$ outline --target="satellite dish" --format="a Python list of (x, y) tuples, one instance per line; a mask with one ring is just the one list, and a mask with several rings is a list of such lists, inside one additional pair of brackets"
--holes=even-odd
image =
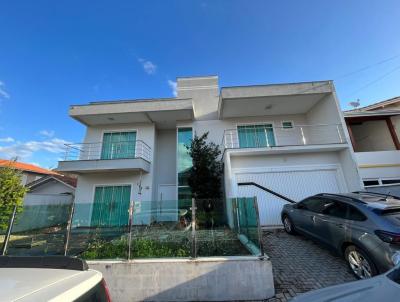
[(355, 109), (359, 107), (360, 105), (360, 101), (358, 98), (357, 101), (353, 101), (348, 104)]

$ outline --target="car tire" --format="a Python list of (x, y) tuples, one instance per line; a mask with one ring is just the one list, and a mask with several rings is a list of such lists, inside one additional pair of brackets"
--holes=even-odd
[(345, 255), (345, 259), (351, 271), (355, 276), (356, 278), (361, 279), (365, 279), (370, 278), (378, 274), (378, 269), (377, 271), (376, 266), (369, 255), (363, 250), (353, 245), (351, 245), (346, 248), (344, 255)]
[(282, 217), (282, 221), (284, 228), (287, 233), (292, 235), (296, 234), (295, 228), (293, 222), (289, 216), (287, 215), (283, 215)]

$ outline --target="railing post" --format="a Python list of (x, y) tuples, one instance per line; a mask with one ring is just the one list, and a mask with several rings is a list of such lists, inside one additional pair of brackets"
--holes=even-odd
[(17, 209), (17, 205), (14, 205), (14, 208), (12, 214), (10, 218), (9, 223), (7, 230), (5, 239), (3, 245), (1, 255), (6, 255), (7, 250), (10, 237), (12, 229), (15, 219)]
[(192, 215), (191, 227), (192, 229), (191, 236), (192, 240), (191, 245), (191, 257), (193, 258), (197, 258), (196, 241), (196, 205), (195, 200), (196, 199), (192, 198), (192, 205), (191, 209)]
[(72, 197), (72, 202), (71, 206), (70, 213), (67, 224), (67, 230), (65, 243), (64, 248), (64, 256), (67, 256), (68, 247), (69, 245), (71, 232), (73, 215), (74, 215), (75, 199), (73, 194)]
[(129, 210), (129, 228), (128, 245), (128, 260), (132, 259), (131, 258), (131, 251), (132, 233), (133, 218), (134, 208), (134, 202), (135, 201), (131, 200)]
[(301, 132), (303, 145), (306, 145), (306, 139), (304, 134), (303, 127), (300, 127), (300, 130)]
[(341, 134), (339, 125), (336, 125), (337, 130), (340, 142), (341, 143), (343, 143), (343, 139)]

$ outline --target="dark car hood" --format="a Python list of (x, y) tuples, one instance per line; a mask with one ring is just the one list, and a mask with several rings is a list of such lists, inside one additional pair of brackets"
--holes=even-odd
[(294, 298), (289, 302), (365, 302), (388, 301), (396, 301), (396, 299), (400, 297), (400, 285), (392, 281), (384, 275), (383, 275), (366, 280), (352, 282), (330, 287), (323, 289), (310, 292)]

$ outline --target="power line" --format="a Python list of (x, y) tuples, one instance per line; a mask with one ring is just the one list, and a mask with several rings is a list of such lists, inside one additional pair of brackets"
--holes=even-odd
[(393, 56), (377, 62), (363, 67), (348, 73), (341, 75), (337, 77), (334, 77), (335, 80), (339, 80), (340, 79), (345, 78), (354, 74), (367, 70), (371, 68), (385, 63), (396, 59), (400, 57), (400, 54), (396, 54), (398, 55)]
[(349, 94), (348, 96), (352, 96), (358, 92), (372, 85), (388, 76), (396, 71), (400, 69), (400, 64), (393, 69), (379, 77), (363, 86)]

